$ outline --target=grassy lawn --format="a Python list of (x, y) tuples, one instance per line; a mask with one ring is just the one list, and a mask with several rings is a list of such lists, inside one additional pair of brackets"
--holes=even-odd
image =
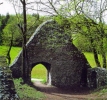
[[(88, 61), (92, 68), (96, 67), (96, 64), (95, 63), (93, 54), (91, 52), (86, 52), (84, 54), (88, 62)], [(102, 62), (101, 55), (98, 55), (100, 62)], [(101, 64), (102, 64), (102, 63)]]
[(35, 66), (34, 67), (32, 70), (31, 74), (31, 78), (43, 79), (43, 83), (45, 83), (47, 78), (47, 71), (44, 65), (40, 64), (39, 64)]
[(41, 65), (43, 64), (39, 64), (37, 65), (32, 69), (32, 73), (31, 74), (32, 78), (39, 78), (40, 80), (41, 76), (42, 74), (43, 76), (42, 77), (43, 79), (46, 78), (47, 73), (46, 75), (47, 72), (45, 66)]
[[(11, 62), (12, 61), (16, 58), (18, 54), (21, 50), (21, 48), (19, 47), (12, 47), (10, 54), (11, 58)], [(0, 55), (2, 56), (6, 56), (7, 52), (9, 48), (6, 46), (0, 46)]]

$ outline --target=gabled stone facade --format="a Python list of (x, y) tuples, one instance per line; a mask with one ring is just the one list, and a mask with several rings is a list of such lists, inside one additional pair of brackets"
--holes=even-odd
[[(48, 81), (53, 85), (59, 87), (74, 87), (86, 86), (87, 84), (87, 69), (90, 68), (90, 67), (85, 57), (74, 45), (70, 40), (69, 36), (66, 33), (63, 28), (54, 21), (50, 20), (49, 20), (40, 25), (36, 30), (29, 40), (26, 45), (27, 47), (27, 51), (28, 59), (27, 59), (29, 67), (29, 72), (26, 74), (29, 74), (28, 77), (30, 77), (30, 74), (32, 69), (35, 65), (39, 64), (43, 64), (46, 68), (48, 72)], [(21, 77), (22, 73), (21, 74), (22, 65), (22, 61), (21, 63), (22, 57), (22, 53), (21, 51), (19, 55), (16, 59), (12, 65), (10, 66), (13, 73), (13, 77)]]

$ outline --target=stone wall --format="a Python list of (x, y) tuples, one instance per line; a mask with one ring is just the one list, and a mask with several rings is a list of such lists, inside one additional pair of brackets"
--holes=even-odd
[(7, 67), (6, 61), (5, 57), (0, 57), (0, 100), (19, 100), (19, 98), (15, 90), (14, 83), (13, 84), (11, 69), (10, 71), (9, 67)]
[[(85, 57), (75, 46), (70, 39), (70, 38), (60, 25), (59, 26), (57, 22), (50, 20), (49, 20), (40, 25), (36, 30), (29, 40), (26, 45), (27, 51), (28, 59), (26, 60), (28, 64), (29, 72), (26, 74), (29, 74), (28, 80), (29, 79), (31, 72), (32, 68), (36, 65), (39, 64), (43, 64), (46, 68), (48, 72), (48, 75), (52, 76), (51, 77), (51, 84), (58, 87), (79, 87), (80, 85), (85, 86), (87, 85), (87, 69), (91, 67), (90, 66), (87, 61)], [(22, 61), (21, 63), (22, 57), (22, 52), (20, 52), (20, 53), (16, 59), (11, 66), (10, 65), (13, 75), (13, 77), (17, 77), (15, 78), (21, 77), (22, 73), (21, 74), (22, 65)], [(48, 79), (50, 79), (49, 76), (48, 77)]]
[(102, 86), (107, 85), (107, 70), (103, 68), (97, 67), (95, 68), (89, 68), (88, 71), (87, 75), (88, 87), (91, 88), (97, 88)]

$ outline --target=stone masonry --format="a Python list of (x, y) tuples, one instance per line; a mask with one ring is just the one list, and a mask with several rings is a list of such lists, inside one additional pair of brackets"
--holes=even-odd
[(6, 61), (5, 57), (0, 57), (0, 100), (19, 100), (19, 98), (15, 90), (14, 83), (13, 84), (11, 69), (10, 71), (9, 67), (7, 67)]
[[(85, 57), (75, 46), (72, 42), (69, 37), (60, 25), (56, 22), (52, 20), (49, 20), (40, 25), (36, 30), (29, 40), (26, 45), (28, 58), (27, 60), (28, 64), (28, 68), (29, 72), (27, 73), (28, 75), (28, 80), (30, 77), (31, 71), (34, 66), (38, 64), (43, 64), (46, 68), (48, 72), (47, 74), (48, 78), (47, 82), (50, 82), (51, 80), (51, 84), (58, 87), (75, 87), (86, 86), (87, 84), (87, 69), (91, 67), (90, 66), (87, 61)], [(22, 51), (21, 51), (16, 59), (11, 66), (10, 65), (12, 71), (13, 77), (17, 78), (22, 77)]]
[(103, 68), (97, 67), (93, 68), (89, 68), (87, 72), (87, 76), (88, 86), (90, 88), (98, 88), (102, 86), (107, 85), (107, 70)]

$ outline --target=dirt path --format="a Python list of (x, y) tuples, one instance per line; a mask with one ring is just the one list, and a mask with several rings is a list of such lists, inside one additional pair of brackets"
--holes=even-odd
[(41, 83), (42, 82), (36, 81), (38, 82), (34, 82), (34, 84), (36, 88), (37, 89), (45, 94), (46, 97), (45, 100), (95, 100), (96, 97), (95, 96), (93, 97), (89, 92), (87, 89), (83, 88), (79, 89), (81, 88), (74, 90), (76, 89), (69, 90), (71, 89), (67, 90), (69, 89), (60, 89), (53, 86), (46, 85)]

